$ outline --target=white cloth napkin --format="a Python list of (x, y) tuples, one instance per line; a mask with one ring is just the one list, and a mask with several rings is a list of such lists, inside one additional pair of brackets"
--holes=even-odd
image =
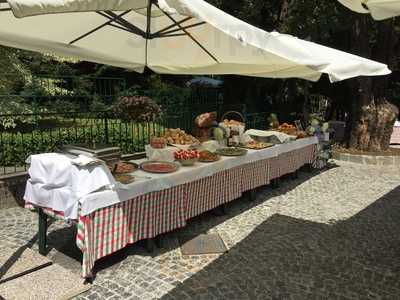
[(287, 143), (291, 141), (296, 139), (296, 137), (295, 136), (287, 135), (287, 134), (276, 131), (268, 130), (270, 131), (264, 130), (249, 129), (244, 133), (247, 134), (251, 137), (256, 139), (259, 138), (267, 139), (268, 141), (276, 144), (279, 143)]
[(151, 145), (146, 145), (145, 148), (146, 153), (146, 157), (151, 161), (161, 161), (172, 162), (175, 160), (174, 153), (180, 149), (173, 147), (169, 146), (161, 149), (156, 149), (150, 146)]
[(46, 207), (60, 211), (67, 211), (73, 215), (77, 213), (78, 201), (79, 199), (97, 191), (106, 189), (111, 190), (115, 188), (116, 182), (107, 166), (103, 163), (96, 165), (90, 165), (93, 159), (78, 158), (78, 162), (83, 164), (90, 163), (85, 167), (81, 167), (72, 163), (72, 159), (65, 155), (53, 153), (46, 154), (33, 155), (30, 157), (31, 165), (29, 169), (30, 180), (28, 181), (24, 199), (37, 205)]
[(96, 166), (91, 166), (84, 168), (73, 166), (71, 173), (72, 176), (71, 181), (71, 187), (73, 191), (77, 196), (79, 198), (103, 188), (109, 189), (113, 189), (116, 184), (115, 180), (108, 168), (104, 164)]
[(249, 134), (245, 133), (244, 134), (240, 136), (240, 143), (243, 145), (245, 145), (253, 141), (253, 140), (250, 136)]
[(68, 219), (77, 219), (78, 213), (78, 208), (79, 204), (78, 199), (75, 194), (70, 187), (66, 187), (54, 188), (48, 189), (44, 184), (38, 183), (33, 183), (32, 180), (28, 180), (27, 183), (24, 197), (25, 201), (29, 202), (38, 206), (50, 208), (56, 211), (63, 212), (65, 217)]
[(28, 171), (29, 175), (31, 179), (32, 183), (36, 183), (47, 184), (47, 185), (55, 188), (69, 185), (71, 178), (71, 163), (70, 159), (65, 156), (61, 154), (53, 153), (45, 153), (43, 154), (33, 155), (27, 160), (30, 161), (30, 167)]
[(101, 162), (97, 159), (92, 158), (85, 155), (80, 154), (77, 158), (71, 159), (72, 164), (82, 167), (92, 165), (100, 164)]
[(221, 146), (218, 141), (212, 140), (208, 140), (210, 141), (206, 141), (201, 144), (198, 150), (203, 151), (201, 150), (206, 150), (212, 152), (214, 152), (220, 148), (221, 148)]

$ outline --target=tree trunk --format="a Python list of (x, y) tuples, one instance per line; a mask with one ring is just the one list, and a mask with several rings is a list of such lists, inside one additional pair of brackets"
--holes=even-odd
[(370, 100), (367, 105), (358, 106), (353, 112), (353, 124), (348, 147), (366, 151), (376, 151), (387, 150), (389, 147), (391, 134), (393, 130), (393, 126), (398, 114), (398, 108), (389, 102), (384, 98), (378, 98), (374, 99), (374, 95), (364, 93), (360, 97)]
[[(355, 80), (349, 81), (352, 88), (352, 94), (351, 129), (349, 143), (348, 147), (366, 151), (376, 151), (387, 150), (389, 147), (391, 134), (393, 130), (393, 126), (399, 112), (397, 107), (393, 105), (387, 100), (385, 92), (389, 82), (390, 76), (381, 76), (379, 77), (361, 77)], [(377, 49), (371, 49), (369, 38), (371, 29), (367, 24), (368, 20), (363, 16), (357, 18), (353, 32), (356, 45), (356, 51), (364, 57), (372, 57), (389, 65), (393, 65), (396, 55), (395, 48), (397, 43), (397, 39), (394, 29), (394, 25), (391, 21), (383, 22), (378, 25), (377, 45)]]

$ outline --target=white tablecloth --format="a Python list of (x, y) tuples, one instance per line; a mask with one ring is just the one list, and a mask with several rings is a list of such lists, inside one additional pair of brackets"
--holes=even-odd
[[(219, 161), (212, 163), (198, 163), (191, 167), (181, 167), (177, 172), (169, 174), (152, 174), (139, 170), (133, 173), (136, 177), (135, 182), (128, 185), (117, 184), (108, 169), (105, 165), (82, 168), (71, 164), (70, 159), (66, 156), (58, 154), (45, 154), (32, 157), (29, 172), (31, 178), (28, 182), (24, 198), (27, 202), (58, 211), (64, 212), (66, 218), (76, 219), (80, 205), (80, 215), (87, 215), (99, 209), (152, 192), (164, 190), (211, 176), (222, 171), (258, 161), (276, 157), (281, 154), (319, 143), (316, 137), (297, 140), (286, 144), (277, 145), (263, 150), (248, 150), (247, 155), (236, 157), (222, 157)], [(139, 164), (147, 159), (133, 161)]]
[[(151, 145), (146, 145), (145, 148), (146, 156), (149, 160), (154, 161), (162, 161), (171, 162), (175, 161), (174, 153), (180, 149), (187, 149), (191, 146), (187, 145), (179, 145), (176, 147), (168, 146), (164, 148), (160, 149), (156, 149), (150, 146)], [(206, 150), (214, 152), (221, 147), (217, 141), (211, 140), (212, 141), (207, 141), (203, 143), (196, 149), (200, 150)]]

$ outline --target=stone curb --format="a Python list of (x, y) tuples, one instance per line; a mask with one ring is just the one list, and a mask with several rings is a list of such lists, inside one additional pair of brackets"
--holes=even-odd
[(339, 152), (337, 151), (332, 151), (332, 158), (336, 160), (349, 162), (367, 165), (386, 166), (396, 167), (400, 167), (400, 156), (379, 156), (359, 155)]
[(28, 176), (26, 172), (10, 175), (0, 177), (0, 209), (4, 209), (12, 207), (21, 206), (23, 205), (23, 197), (25, 190), (26, 181)]

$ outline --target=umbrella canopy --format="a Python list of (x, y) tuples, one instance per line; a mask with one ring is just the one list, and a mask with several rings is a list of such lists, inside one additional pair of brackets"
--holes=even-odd
[(145, 66), (158, 73), (177, 74), (232, 74), (276, 78), (289, 78), (294, 77), (315, 81), (319, 79), (322, 73), (328, 74), (332, 82), (358, 76), (385, 75), (391, 73), (386, 65), (277, 32), (266, 32), (234, 17), (201, 0), (29, 0), (0, 0), (4, 2), (0, 9), (0, 44), (13, 47), (53, 54), (76, 57), (84, 60), (131, 69), (141, 72)]
[(337, 0), (341, 3), (350, 9), (356, 12), (361, 13), (370, 13), (374, 19), (378, 20), (382, 20), (396, 16), (400, 16), (400, 0)]

